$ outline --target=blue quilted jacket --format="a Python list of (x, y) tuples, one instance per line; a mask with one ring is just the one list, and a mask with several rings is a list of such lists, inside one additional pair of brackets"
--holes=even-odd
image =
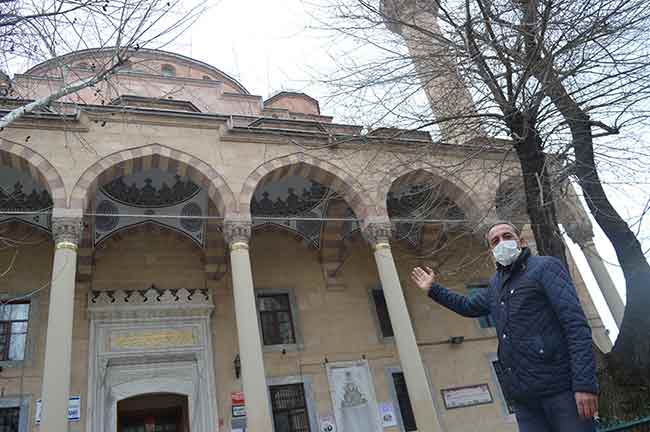
[(466, 317), (478, 317), (491, 314), (496, 324), (496, 331), (499, 341), (498, 356), (503, 369), (502, 384), (506, 393), (515, 400), (523, 400), (551, 395), (565, 391), (597, 393), (596, 369), (592, 343), (591, 332), (571, 279), (565, 267), (558, 258), (547, 256), (532, 256), (525, 247), (517, 261), (508, 267), (498, 267), (487, 288), (476, 295), (469, 297), (454, 293), (439, 285), (434, 283), (429, 291), (429, 296), (438, 303)]

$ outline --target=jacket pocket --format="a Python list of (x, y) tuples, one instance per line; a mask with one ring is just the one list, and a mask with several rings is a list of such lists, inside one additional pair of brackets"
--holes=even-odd
[(545, 347), (543, 336), (533, 336), (531, 337), (523, 338), (518, 345), (518, 350), (520, 354), (529, 361), (536, 363), (545, 362), (552, 357), (552, 353), (548, 352), (547, 347)]

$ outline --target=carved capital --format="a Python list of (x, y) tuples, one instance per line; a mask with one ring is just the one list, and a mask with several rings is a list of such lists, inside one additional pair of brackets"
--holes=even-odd
[(76, 249), (81, 239), (83, 228), (82, 217), (66, 216), (52, 217), (52, 233), (56, 249), (57, 248), (65, 248)]
[(392, 225), (388, 222), (372, 222), (367, 225), (363, 231), (364, 235), (366, 239), (374, 248), (385, 247), (389, 247), (389, 241), (392, 235)]
[(248, 244), (251, 236), (252, 224), (249, 220), (241, 219), (226, 219), (224, 222), (224, 236), (227, 243), (232, 247), (237, 244)]

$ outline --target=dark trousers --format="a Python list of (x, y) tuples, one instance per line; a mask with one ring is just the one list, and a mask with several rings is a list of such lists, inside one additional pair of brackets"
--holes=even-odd
[(584, 419), (580, 418), (577, 409), (574, 392), (564, 392), (552, 396), (521, 402), (516, 402), (515, 407), (515, 412), (520, 432), (595, 432), (595, 425), (593, 419)]

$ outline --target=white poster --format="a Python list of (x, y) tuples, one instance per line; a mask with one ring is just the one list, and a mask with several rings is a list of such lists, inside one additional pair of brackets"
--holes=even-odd
[(384, 402), (379, 405), (380, 416), (383, 428), (389, 427), (398, 426), (394, 408), (392, 402)]
[[(80, 396), (72, 396), (69, 398), (68, 413), (68, 420), (71, 422), (76, 422), (80, 421), (81, 413), (81, 409)], [(41, 420), (42, 406), (42, 402), (40, 398), (35, 404), (35, 423), (39, 425)]]
[(338, 432), (378, 432), (382, 430), (378, 407), (371, 376), (366, 361), (359, 361), (328, 364), (328, 377), (334, 410), (334, 415)]

